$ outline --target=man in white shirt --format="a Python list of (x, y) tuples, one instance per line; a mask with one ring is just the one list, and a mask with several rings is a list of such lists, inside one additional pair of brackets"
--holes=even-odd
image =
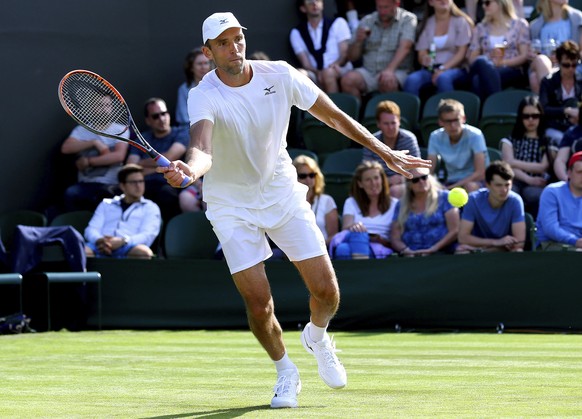
[(241, 26), (232, 13), (215, 13), (205, 20), (202, 27), (205, 55), (217, 65), (189, 94), (190, 140), (187, 163), (177, 160), (166, 168), (158, 168), (172, 186), (179, 187), (186, 174), (194, 181), (204, 175), (203, 194), (207, 207), (206, 213), (221, 243), (225, 257), (234, 281), (245, 303), (250, 328), (275, 364), (278, 376), (271, 408), (298, 407), (297, 396), (302, 387), (297, 368), (288, 356), (282, 337), (282, 330), (274, 314), (274, 304), (263, 262), (272, 255), (266, 234), (283, 250), (299, 271), (310, 293), (311, 320), (300, 335), (304, 348), (316, 357), (321, 378), (332, 388), (343, 388), (347, 382), (345, 369), (335, 354), (335, 345), (326, 330), (339, 305), (339, 286), (327, 252), (325, 241), (306, 198), (307, 187), (297, 181), (297, 173), (286, 150), (286, 134), (292, 105), (308, 111), (323, 122), (363, 145), (371, 148), (385, 160), (391, 168), (407, 177), (412, 177), (408, 170), (417, 167), (430, 167), (430, 162), (391, 149), (379, 141), (365, 128), (345, 114), (312, 82), (287, 63), (279, 61), (249, 61), (245, 60), (246, 42)]
[(300, 4), (299, 10), (306, 15), (306, 20), (302, 22), (295, 28), (291, 30), (290, 37), (291, 46), (301, 65), (299, 71), (307, 75), (327, 93), (339, 92), (339, 80), (342, 75), (353, 68), (347, 57), (348, 45), (351, 38), (351, 34), (348, 24), (344, 18), (339, 17), (334, 20), (325, 17), (323, 13), (324, 5), (322, 0), (299, 0)]

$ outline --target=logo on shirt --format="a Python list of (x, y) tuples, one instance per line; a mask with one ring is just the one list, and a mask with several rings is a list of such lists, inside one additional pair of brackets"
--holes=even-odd
[(265, 95), (268, 95), (276, 93), (276, 91), (271, 89), (275, 88), (274, 87), (274, 84), (273, 86), (264, 88), (263, 90), (265, 91)]

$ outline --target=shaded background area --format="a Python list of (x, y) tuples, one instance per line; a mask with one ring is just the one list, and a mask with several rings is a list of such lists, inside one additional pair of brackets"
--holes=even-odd
[[(167, 100), (170, 111), (174, 114), (177, 87), (183, 82), (182, 62), (188, 51), (201, 45), (201, 24), (209, 14), (219, 11), (232, 11), (247, 28), (246, 35), (249, 54), (257, 50), (265, 51), (273, 59), (293, 60), (288, 40), (289, 31), (298, 21), (294, 0), (259, 1), (223, 0), (213, 2), (188, 0), (153, 1), (149, 0), (103, 0), (96, 2), (61, 0), (54, 2), (39, 0), (21, 0), (16, 2), (3, 2), (0, 17), (0, 50), (2, 54), (0, 77), (2, 85), (0, 143), (3, 149), (0, 183), (0, 212), (22, 209), (42, 210), (59, 201), (66, 185), (75, 180), (71, 159), (60, 155), (60, 145), (76, 124), (62, 110), (57, 97), (58, 81), (70, 70), (82, 68), (97, 72), (115, 85), (128, 101), (138, 126), (143, 128), (142, 105), (150, 96), (159, 96)], [(335, 2), (327, 0), (326, 13), (335, 14)]]

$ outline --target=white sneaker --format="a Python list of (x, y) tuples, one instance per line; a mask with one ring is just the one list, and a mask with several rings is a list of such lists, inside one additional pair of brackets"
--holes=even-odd
[(271, 401), (271, 408), (298, 408), (297, 396), (301, 390), (301, 382), (298, 371), (295, 369), (289, 369), (283, 371), (279, 374), (277, 382), (274, 387), (274, 395)]
[(335, 353), (340, 351), (335, 348), (335, 343), (331, 337), (326, 333), (323, 340), (319, 342), (314, 342), (309, 335), (309, 330), (311, 323), (310, 321), (305, 327), (301, 335), (301, 340), (303, 345), (307, 352), (313, 354), (317, 360), (319, 375), (328, 386), (332, 388), (337, 389), (345, 387), (347, 383), (347, 375), (345, 369)]

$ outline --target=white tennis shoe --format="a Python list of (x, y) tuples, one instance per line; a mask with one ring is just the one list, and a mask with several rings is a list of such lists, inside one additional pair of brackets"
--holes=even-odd
[(344, 367), (338, 358), (335, 353), (340, 351), (335, 348), (335, 343), (326, 332), (323, 340), (319, 342), (313, 341), (309, 334), (309, 330), (311, 323), (310, 321), (305, 327), (301, 335), (301, 340), (303, 345), (307, 352), (315, 356), (318, 364), (318, 372), (323, 381), (331, 388), (338, 389), (345, 387), (347, 384), (347, 375)]
[(274, 387), (274, 395), (271, 401), (271, 408), (297, 408), (298, 406), (297, 396), (301, 390), (301, 382), (298, 371), (295, 369), (288, 369), (283, 371), (279, 374), (277, 382)]

